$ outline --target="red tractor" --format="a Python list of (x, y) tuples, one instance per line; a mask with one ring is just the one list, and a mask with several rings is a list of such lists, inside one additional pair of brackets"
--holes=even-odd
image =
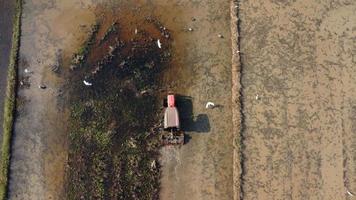
[(164, 116), (164, 130), (162, 134), (162, 143), (165, 145), (180, 145), (184, 144), (184, 132), (180, 130), (180, 126), (179, 113), (177, 108), (176, 105), (175, 95), (173, 94), (168, 94), (166, 102), (164, 103), (165, 107)]

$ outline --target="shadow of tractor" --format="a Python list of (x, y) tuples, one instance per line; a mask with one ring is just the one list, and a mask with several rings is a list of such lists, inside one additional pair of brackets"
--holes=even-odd
[(188, 96), (178, 95), (176, 95), (176, 105), (179, 111), (181, 124), (181, 129), (186, 132), (192, 132), (205, 133), (210, 131), (210, 123), (207, 114), (199, 114), (196, 116), (194, 115), (193, 110), (192, 98)]

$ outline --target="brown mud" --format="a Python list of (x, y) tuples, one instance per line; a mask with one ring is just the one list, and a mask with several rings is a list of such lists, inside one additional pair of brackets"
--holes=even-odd
[(244, 172), (242, 179), (243, 199), (321, 199), (325, 200), (344, 199), (355, 199), (356, 190), (355, 143), (355, 99), (356, 75), (355, 66), (356, 2), (352, 0), (336, 0), (314, 1), (301, 0), (295, 1), (283, 1), (268, 0), (264, 1), (241, 1), (239, 6), (241, 23), (241, 46), (243, 70), (242, 75), (245, 128), (243, 132), (244, 141), (243, 150), (244, 160), (243, 164)]

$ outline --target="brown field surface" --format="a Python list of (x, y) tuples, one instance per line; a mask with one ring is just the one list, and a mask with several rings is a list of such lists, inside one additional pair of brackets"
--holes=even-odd
[(244, 173), (242, 179), (243, 199), (317, 199), (330, 200), (353, 199), (352, 194), (356, 195), (356, 142), (355, 138), (356, 74), (355, 62), (356, 6), (355, 1), (328, 0), (324, 1), (277, 1), (273, 0), (263, 1), (253, 1), (240, 1), (241, 36), (243, 101), (244, 107), (245, 127), (242, 134), (244, 138), (243, 163)]

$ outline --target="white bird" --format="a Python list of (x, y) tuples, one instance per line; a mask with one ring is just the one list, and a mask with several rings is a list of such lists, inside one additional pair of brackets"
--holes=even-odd
[(353, 197), (354, 196), (348, 189), (347, 192), (348, 195)]
[(158, 38), (157, 43), (158, 47), (161, 48), (161, 44), (162, 45), (159, 39)]
[(155, 169), (156, 167), (156, 161), (154, 159), (151, 164), (151, 168)]
[(92, 86), (92, 83), (88, 82), (85, 80), (82, 82), (87, 86)]
[(212, 102), (207, 102), (206, 105), (206, 109), (210, 109), (209, 108), (211, 109), (215, 107), (215, 104)]

